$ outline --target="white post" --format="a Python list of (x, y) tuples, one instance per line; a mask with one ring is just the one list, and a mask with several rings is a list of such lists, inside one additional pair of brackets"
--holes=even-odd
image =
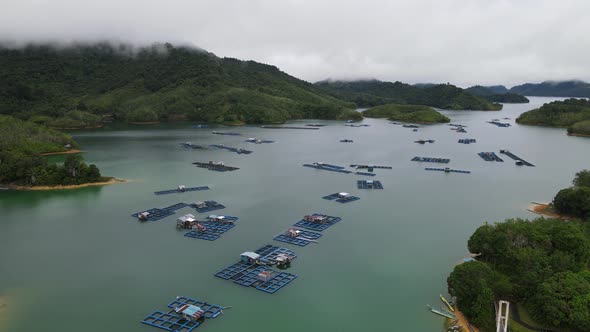
[(498, 304), (497, 317), (496, 325), (497, 327), (496, 332), (506, 332), (508, 331), (509, 319), (509, 309), (510, 303), (506, 301), (500, 300)]

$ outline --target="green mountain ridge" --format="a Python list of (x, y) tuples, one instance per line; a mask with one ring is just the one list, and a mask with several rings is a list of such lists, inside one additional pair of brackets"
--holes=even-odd
[(420, 105), (410, 105), (386, 104), (371, 108), (363, 112), (363, 116), (377, 118), (388, 118), (389, 120), (416, 123), (430, 124), (437, 123), (446, 123), (450, 122), (450, 119), (432, 108), (428, 106)]
[(527, 103), (530, 101), (525, 96), (509, 92), (509, 90), (505, 87), (501, 85), (493, 86), (485, 86), (478, 85), (465, 89), (465, 90), (474, 95), (479, 96), (486, 99), (491, 102), (498, 103)]
[(568, 81), (545, 81), (541, 83), (528, 83), (512, 87), (509, 92), (529, 96), (538, 96), (561, 97), (590, 97), (590, 83), (577, 80), (570, 80)]
[(22, 119), (31, 120), (61, 128), (71, 126), (93, 126), (101, 120), (98, 116), (113, 116), (116, 120), (133, 121), (162, 121), (180, 119), (221, 123), (281, 123), (291, 119), (306, 118), (335, 119), (360, 119), (361, 115), (353, 110), (354, 105), (337, 99), (318, 90), (312, 84), (288, 75), (274, 66), (229, 58), (220, 58), (211, 53), (186, 47), (175, 47), (169, 44), (133, 49), (129, 46), (101, 43), (89, 45), (76, 45), (60, 48), (44, 45), (32, 45), (19, 50), (0, 48), (0, 114), (10, 114)]
[(568, 127), (569, 134), (575, 134), (590, 135), (590, 101), (586, 99), (579, 99), (571, 98), (563, 101), (556, 101), (544, 104), (542, 107), (521, 114), (516, 120), (516, 122), (522, 124), (558, 127)]
[(443, 109), (456, 110), (500, 110), (503, 105), (491, 103), (483, 98), (471, 94), (460, 88), (449, 84), (427, 85), (419, 87), (403, 83), (398, 81), (393, 83), (376, 80), (342, 81), (333, 81), (325, 80), (315, 83), (316, 87), (325, 92), (343, 100), (353, 102), (360, 107), (369, 107), (387, 104), (401, 104), (424, 105)]

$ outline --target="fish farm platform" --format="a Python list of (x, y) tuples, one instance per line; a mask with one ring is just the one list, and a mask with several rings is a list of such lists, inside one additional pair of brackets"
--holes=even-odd
[(450, 159), (442, 158), (423, 157), (414, 157), (411, 161), (421, 162), (440, 163), (445, 163), (445, 164), (450, 162)]
[(268, 140), (245, 140), (244, 142), (257, 144), (261, 144), (266, 143), (266, 144), (270, 143), (274, 143), (276, 141)]
[(303, 166), (313, 168), (320, 170), (323, 170), (336, 172), (348, 174), (352, 173), (352, 171), (350, 171), (343, 169), (339, 168), (329, 167), (325, 165), (304, 164), (303, 164)]
[(370, 186), (369, 187), (369, 182), (366, 180), (359, 180), (358, 179), (357, 184), (358, 189), (383, 189), (383, 187), (380, 181), (372, 181), (372, 185)]
[[(283, 272), (277, 272), (267, 266), (240, 261), (223, 269), (215, 274), (216, 277), (226, 280), (231, 280), (235, 283), (242, 286), (255, 288), (266, 293), (273, 294), (297, 278), (294, 274)], [(296, 258), (294, 251), (288, 249), (270, 245), (267, 245), (255, 251), (260, 257), (261, 262), (273, 260), (280, 254), (284, 254)], [(270, 279), (266, 280), (259, 280), (258, 275), (263, 272), (270, 272)]]
[(515, 155), (509, 151), (507, 150), (500, 150), (500, 153), (504, 154), (508, 156), (517, 162), (521, 162), (523, 166), (524, 165), (531, 167), (535, 167), (536, 166), (532, 164)]
[(285, 234), (281, 234), (275, 237), (274, 236), (274, 240), (303, 247), (304, 247), (311, 243), (320, 238), (324, 234), (309, 231), (305, 230), (298, 229), (300, 235), (296, 237), (292, 237)]
[(344, 140), (340, 140), (339, 142), (344, 143), (352, 143), (355, 141), (348, 139), (342, 139)]
[(240, 154), (250, 154), (254, 152), (252, 151), (240, 148), (236, 148), (228, 147), (223, 145), (217, 144), (212, 144), (211, 147), (214, 147), (227, 150), (233, 152)]
[(237, 167), (227, 166), (222, 164), (210, 162), (205, 163), (201, 162), (194, 162), (193, 164), (200, 168), (204, 168), (209, 170), (212, 171), (223, 172), (230, 171), (234, 171), (240, 169)]
[(341, 203), (347, 203), (355, 201), (360, 200), (360, 198), (356, 196), (351, 196), (341, 197), (338, 192), (333, 194), (321, 197), (323, 198), (323, 199), (335, 201)]
[(471, 172), (472, 171), (458, 170), (446, 168), (425, 168), (425, 170), (432, 171), (441, 171), (447, 173), (455, 173), (470, 174)]
[(201, 231), (193, 230), (189, 232), (184, 235), (186, 237), (211, 241), (217, 240), (221, 235), (228, 231), (236, 225), (233, 223), (224, 223), (213, 221), (204, 221), (198, 223), (206, 227), (207, 231)]
[(503, 162), (503, 159), (502, 159), (493, 152), (479, 152), (478, 155), (483, 159), (486, 161), (490, 161), (492, 162), (494, 161), (499, 162)]
[(138, 212), (130, 215), (135, 218), (138, 218), (140, 214), (144, 212), (149, 212), (149, 217), (145, 221), (156, 221), (164, 218), (174, 214), (176, 210), (189, 206), (188, 204), (184, 203), (178, 203), (171, 206), (163, 208), (154, 208), (147, 210)]
[(366, 176), (375, 176), (377, 175), (373, 173), (359, 172), (355, 172), (354, 174)]
[(319, 130), (319, 128), (317, 127), (308, 127), (288, 126), (278, 126), (266, 125), (262, 125), (264, 126), (260, 126), (260, 128), (271, 129), (294, 129), (313, 130)]
[(472, 139), (466, 138), (468, 139), (460, 139), (459, 138), (458, 143), (464, 144), (467, 144), (476, 143), (476, 139)]
[(230, 132), (221, 132), (213, 131), (212, 134), (221, 135), (234, 136), (238, 136), (242, 135), (240, 133)]
[(206, 149), (206, 148), (200, 145), (196, 145), (189, 142), (184, 142), (186, 143), (180, 143), (180, 145), (186, 148), (197, 149)]
[(325, 217), (325, 221), (314, 221), (310, 219), (304, 218), (295, 224), (293, 226), (298, 227), (304, 228), (315, 231), (323, 231), (328, 228), (342, 220), (340, 217), (329, 216), (317, 213), (314, 213), (311, 217), (317, 216), (321, 217)]
[(428, 140), (418, 140), (413, 142), (421, 144), (429, 143), (433, 143), (436, 141), (431, 139), (430, 139)]
[(509, 127), (512, 126), (508, 123), (502, 123), (498, 121), (490, 121), (487, 123), (493, 124), (499, 127)]
[(203, 323), (203, 321), (197, 321), (195, 322), (187, 320), (173, 310), (185, 304), (198, 306), (200, 308), (204, 311), (203, 316), (206, 319), (211, 319), (216, 318), (223, 312), (223, 308), (219, 305), (211, 304), (198, 300), (181, 296), (175, 300), (168, 304), (169, 311), (167, 313), (160, 311), (154, 311), (141, 321), (144, 324), (172, 332), (191, 332)]
[(361, 165), (351, 164), (350, 167), (358, 169), (369, 169), (369, 171), (372, 171), (374, 169), (391, 169), (394, 167), (388, 166), (369, 165)]
[(211, 189), (207, 186), (203, 186), (199, 187), (189, 187), (181, 189), (179, 188), (168, 190), (154, 192), (155, 195), (161, 195), (177, 193), (189, 192), (196, 191), (208, 190)]
[(191, 204), (190, 206), (194, 208), (197, 212), (201, 213), (208, 212), (225, 208), (225, 206), (216, 202), (217, 201), (213, 201), (209, 200), (211, 201), (204, 201), (205, 205), (205, 206), (198, 207), (197, 204)]

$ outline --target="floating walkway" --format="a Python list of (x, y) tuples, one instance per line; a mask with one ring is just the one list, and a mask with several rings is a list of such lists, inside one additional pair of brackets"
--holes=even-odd
[(189, 206), (188, 204), (184, 203), (179, 203), (163, 208), (154, 208), (132, 214), (131, 216), (140, 220), (141, 221), (156, 221), (164, 218), (174, 214), (176, 210)]
[(291, 228), (284, 233), (274, 237), (274, 240), (303, 247), (304, 247), (311, 243), (316, 243), (316, 240), (320, 238), (323, 234), (301, 229)]
[(445, 163), (445, 164), (450, 162), (450, 159), (442, 158), (424, 157), (419, 157), (417, 156), (410, 160), (412, 161), (421, 162), (440, 163)]
[(328, 200), (335, 200), (336, 202), (343, 203), (347, 203), (355, 201), (360, 200), (360, 198), (356, 196), (353, 196), (347, 193), (342, 192), (340, 193), (335, 193), (330, 195), (324, 196), (321, 198)]
[(490, 121), (487, 123), (493, 124), (499, 127), (509, 127), (512, 126), (508, 123), (504, 123), (497, 121)]
[(500, 150), (500, 153), (504, 154), (515, 160), (517, 165), (523, 165), (531, 167), (535, 167), (536, 166), (515, 155), (509, 151), (507, 150)]
[(319, 130), (319, 128), (314, 126), (299, 127), (297, 126), (280, 126), (266, 125), (262, 125), (264, 126), (260, 126), (260, 128), (271, 129), (293, 129), (312, 130)]
[(445, 310), (438, 310), (433, 308), (429, 305), (427, 305), (428, 309), (432, 312), (438, 315), (451, 319), (456, 319), (455, 315), (450, 313)]
[(303, 164), (303, 166), (317, 169), (322, 170), (330, 171), (348, 174), (352, 173), (352, 171), (345, 170), (344, 167), (333, 165), (321, 163), (314, 163), (312, 164)]
[(252, 151), (240, 148), (234, 148), (225, 146), (221, 144), (212, 144), (211, 147), (214, 147), (227, 150), (233, 152), (240, 154), (250, 154), (254, 152)]
[(315, 231), (323, 231), (342, 220), (340, 219), (342, 218), (316, 213), (311, 215), (303, 216), (305, 217), (294, 225), (296, 227), (300, 227)]
[(451, 169), (447, 167), (448, 168), (425, 168), (425, 170), (430, 171), (441, 171), (447, 173), (456, 173), (469, 174), (472, 172), (470, 171)]
[(358, 125), (354, 124), (346, 124), (343, 126), (352, 127), (370, 127), (370, 125), (366, 124), (362, 124)]
[(287, 267), (293, 259), (297, 257), (294, 251), (288, 249), (270, 245), (267, 245), (253, 252), (246, 252), (242, 254), (240, 261), (225, 268), (215, 274), (216, 277), (226, 280), (230, 280), (239, 285), (246, 287), (253, 287), (266, 293), (273, 294), (297, 278), (294, 274), (283, 272), (275, 271), (269, 266), (276, 265), (280, 262), (287, 260)]
[(212, 134), (220, 135), (235, 136), (241, 136), (241, 134), (240, 133), (232, 132), (223, 132), (213, 131)]
[(327, 125), (322, 124), (307, 124), (304, 126), (313, 127), (323, 127)]
[(383, 189), (383, 187), (380, 181), (366, 180), (359, 180), (358, 179), (357, 184), (358, 189)]
[(486, 161), (495, 162), (503, 162), (503, 159), (502, 159), (493, 152), (479, 152), (478, 154), (480, 157)]
[(431, 139), (430, 139), (428, 140), (418, 140), (413, 142), (420, 144), (430, 143), (434, 143), (436, 141)]
[(187, 188), (183, 186), (178, 186), (178, 188), (169, 190), (159, 191), (153, 193), (156, 195), (163, 195), (177, 193), (189, 192), (196, 191), (208, 190), (211, 189), (207, 186), (193, 187), (189, 187)]
[(206, 148), (200, 145), (196, 145), (191, 143), (192, 142), (185, 142), (183, 143), (178, 143), (182, 146), (186, 148), (197, 149), (206, 149)]
[(233, 223), (222, 223), (214, 221), (201, 221), (197, 224), (204, 226), (204, 230), (194, 229), (184, 235), (186, 237), (211, 241), (217, 240), (222, 235), (234, 227), (236, 225)]
[(224, 209), (225, 207), (224, 205), (220, 204), (215, 201), (210, 200), (208, 201), (198, 202), (194, 204), (190, 204), (190, 207), (194, 208), (197, 212), (201, 213), (208, 212), (216, 210)]
[(225, 165), (223, 162), (216, 162), (210, 161), (208, 162), (194, 162), (193, 164), (200, 168), (204, 168), (213, 171), (221, 172), (232, 171), (238, 170), (240, 168)]
[(375, 169), (392, 169), (392, 167), (390, 166), (386, 166), (370, 165), (372, 164), (366, 165), (361, 165), (351, 164), (350, 167), (358, 169), (368, 169), (369, 172), (372, 172), (374, 168)]
[(460, 139), (459, 138), (458, 143), (465, 144), (469, 144), (476, 143), (476, 139), (472, 139), (468, 138), (466, 139)]
[(355, 172), (354, 174), (358, 175), (371, 176), (375, 176), (377, 175), (373, 173), (359, 172)]
[[(154, 311), (141, 321), (141, 323), (172, 332), (191, 332), (202, 324), (203, 324), (204, 320), (216, 318), (223, 313), (223, 307), (198, 300), (182, 296), (180, 296), (166, 306), (171, 309), (168, 312)], [(185, 308), (194, 309), (195, 306), (203, 312), (196, 312), (197, 316), (192, 315), (192, 319), (187, 319), (187, 313), (183, 312)]]
[(249, 138), (243, 142), (258, 144), (269, 143), (273, 143), (276, 141), (268, 140), (263, 140), (252, 138)]

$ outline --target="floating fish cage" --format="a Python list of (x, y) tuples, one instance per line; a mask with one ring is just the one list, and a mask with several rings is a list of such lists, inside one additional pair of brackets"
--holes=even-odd
[(354, 142), (353, 140), (349, 139), (344, 139), (339, 141), (342, 143), (350, 143)]
[(211, 147), (214, 147), (227, 150), (233, 152), (240, 154), (250, 154), (254, 152), (246, 149), (229, 147), (219, 144), (212, 144)]
[(486, 161), (495, 162), (503, 162), (503, 159), (502, 159), (493, 152), (479, 152), (478, 154), (480, 157)]
[(430, 143), (434, 143), (435, 141), (436, 140), (431, 140), (432, 139), (428, 140), (418, 140), (413, 142), (420, 144)]
[(353, 173), (350, 171), (343, 169), (344, 167), (327, 164), (317, 163), (313, 163), (315, 164), (303, 164), (303, 166), (317, 169), (322, 170), (337, 172), (347, 174)]
[(268, 140), (263, 140), (252, 138), (250, 138), (248, 139), (243, 142), (258, 144), (262, 144), (266, 143), (266, 144), (270, 143), (274, 143), (276, 141)]
[(351, 168), (362, 169), (368, 169), (371, 171), (374, 169), (391, 169), (394, 167), (388, 166), (370, 165), (361, 165), (351, 164), (350, 166)]
[(211, 241), (217, 240), (222, 235), (234, 227), (236, 225), (233, 223), (221, 223), (213, 221), (202, 221), (198, 224), (205, 228), (199, 229), (194, 229), (184, 235), (186, 237)]
[(260, 128), (269, 129), (294, 129), (313, 130), (317, 130), (320, 128), (316, 127), (307, 127), (289, 126), (280, 126), (266, 125), (262, 125), (264, 126), (260, 126)]
[(447, 168), (425, 168), (425, 170), (430, 171), (439, 171), (447, 173), (455, 173), (470, 174), (471, 172), (472, 171), (460, 170), (453, 169)]
[(188, 206), (188, 204), (182, 203), (178, 203), (164, 208), (154, 208), (132, 214), (131, 216), (138, 219), (142, 221), (156, 221), (164, 218), (174, 214), (176, 210), (183, 208)]
[(281, 289), (297, 278), (297, 276), (293, 274), (285, 272), (272, 270), (271, 266), (276, 265), (286, 259), (290, 262), (297, 257), (294, 251), (288, 249), (270, 245), (267, 245), (253, 252), (246, 252), (242, 254), (240, 261), (225, 268), (215, 274), (216, 277), (226, 280), (230, 280), (239, 285), (246, 287), (253, 287), (266, 293), (273, 294)]
[(283, 234), (277, 235), (274, 240), (303, 247), (307, 246), (309, 244), (314, 242), (322, 236), (323, 234), (301, 229), (290, 228), (288, 231)]
[(450, 162), (450, 159), (444, 158), (423, 157), (419, 157), (417, 156), (410, 160), (412, 161), (421, 162), (440, 163), (445, 163), (445, 164)]
[(179, 186), (175, 189), (167, 190), (154, 192), (155, 195), (164, 195), (168, 194), (179, 193), (197, 191), (207, 190), (211, 189), (208, 186), (192, 187)]
[(196, 145), (189, 142), (183, 142), (185, 143), (180, 143), (180, 145), (186, 148), (197, 149), (204, 149), (206, 148), (200, 145)]
[(499, 127), (509, 127), (512, 126), (508, 123), (504, 123), (497, 121), (490, 121), (487, 123), (493, 124)]
[(355, 172), (354, 174), (358, 175), (369, 176), (375, 176), (377, 175), (373, 173), (359, 172)]
[(160, 311), (154, 311), (141, 321), (141, 323), (172, 332), (182, 331), (185, 332), (191, 332), (202, 324), (207, 319), (211, 319), (216, 318), (223, 313), (223, 308), (218, 305), (208, 303), (203, 301), (182, 296), (178, 296), (174, 301), (170, 302), (167, 306), (170, 310), (166, 312)]
[(348, 193), (341, 192), (339, 193), (335, 193), (330, 195), (324, 196), (321, 198), (328, 200), (333, 200), (340, 203), (347, 203), (359, 200), (361, 199), (359, 197), (348, 194)]
[(357, 183), (357, 188), (360, 189), (383, 189), (383, 187), (380, 181), (366, 180), (358, 180)]
[(194, 162), (193, 164), (200, 168), (204, 168), (213, 171), (221, 172), (232, 171), (238, 170), (240, 168), (236, 167), (228, 166), (221, 162), (216, 162), (211, 161), (207, 162)]
[(225, 207), (224, 205), (220, 204), (215, 201), (210, 200), (208, 201), (197, 202), (193, 204), (190, 204), (190, 207), (194, 208), (197, 212), (201, 213), (208, 212), (216, 210), (224, 209)]
[(516, 161), (516, 165), (520, 165), (519, 166), (523, 165), (531, 167), (535, 167), (536, 166), (528, 162), (507, 150), (500, 150), (500, 153), (504, 154)]
[(467, 144), (476, 143), (476, 139), (472, 139), (468, 138), (466, 139), (460, 139), (459, 138), (458, 143), (464, 144)]
[(330, 216), (318, 213), (313, 214), (304, 216), (304, 218), (298, 222), (294, 224), (295, 227), (299, 227), (308, 229), (314, 231), (323, 231), (328, 228), (332, 226), (342, 220), (340, 217)]
[(212, 134), (221, 135), (234, 136), (238, 136), (242, 135), (240, 133), (232, 132), (223, 132), (213, 131)]

